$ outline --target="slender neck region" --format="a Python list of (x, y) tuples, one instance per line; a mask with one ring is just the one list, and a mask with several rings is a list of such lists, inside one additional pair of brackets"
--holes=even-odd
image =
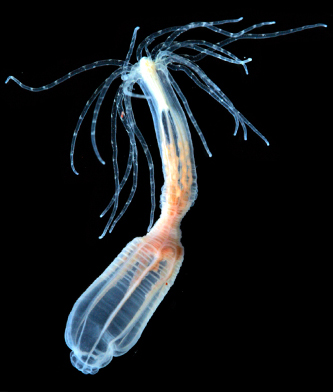
[(169, 80), (166, 66), (160, 63), (157, 63), (147, 58), (141, 58), (139, 65), (142, 79), (138, 82), (148, 100), (153, 119), (163, 167), (163, 171), (165, 182), (162, 189), (161, 202), (162, 211), (160, 220), (163, 221), (167, 220), (169, 226), (179, 227), (181, 220), (193, 203), (197, 194), (196, 172), (193, 153), (193, 148), (189, 130), (185, 115), (174, 92)]

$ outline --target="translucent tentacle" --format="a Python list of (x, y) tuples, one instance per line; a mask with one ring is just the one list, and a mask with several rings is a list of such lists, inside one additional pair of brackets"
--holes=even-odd
[[(189, 61), (179, 56), (175, 55), (174, 59), (181, 63), (186, 64), (186, 66), (176, 66), (172, 65), (171, 68), (177, 70), (181, 70), (185, 72), (198, 86), (208, 93), (215, 99), (225, 107), (233, 116), (235, 120), (235, 128), (234, 135), (236, 134), (238, 127), (238, 123), (240, 122), (244, 131), (244, 137), (246, 141), (247, 135), (246, 128), (244, 123), (248, 124), (253, 131), (269, 145), (269, 143), (267, 139), (250, 123), (245, 118), (234, 106), (230, 100), (220, 89), (216, 84), (212, 82), (204, 72), (198, 66), (193, 64)], [(200, 79), (202, 79), (204, 83), (200, 82), (196, 75), (198, 75)], [(191, 70), (195, 72), (194, 74)]]
[(215, 91), (199, 80), (197, 76), (189, 69), (186, 67), (182, 65), (176, 64), (170, 64), (170, 68), (174, 70), (180, 71), (184, 71), (199, 87), (205, 91), (210, 95), (228, 110), (230, 114), (234, 117), (235, 122), (235, 126), (234, 135), (238, 132), (237, 131), (239, 124), (239, 117), (236, 109), (231, 102), (222, 92), (223, 96), (218, 96)]
[(96, 127), (97, 119), (99, 114), (100, 108), (102, 104), (106, 94), (112, 82), (122, 74), (123, 70), (124, 69), (120, 68), (112, 73), (106, 80), (102, 88), (96, 103), (94, 111), (93, 116), (91, 127), (91, 140), (94, 151), (96, 156), (100, 162), (101, 162), (104, 166), (105, 162), (101, 157), (98, 150), (96, 142)]
[[(128, 178), (132, 167), (133, 161), (133, 147), (131, 142), (130, 144), (130, 149), (126, 167), (124, 175), (121, 182), (119, 186), (119, 190), (118, 194), (120, 193)], [(101, 218), (107, 213), (114, 203), (118, 195), (114, 194), (112, 198), (107, 206), (100, 215)], [(117, 107), (117, 102), (119, 99), (119, 105), (121, 105), (121, 99), (123, 99), (122, 92), (122, 86), (120, 86), (115, 97), (114, 102), (115, 107)], [(122, 116), (123, 114), (124, 116), (123, 110), (121, 113), (118, 109), (119, 116), (121, 120)], [(116, 122), (116, 117), (112, 114), (112, 125), (115, 120)], [(113, 133), (115, 127), (113, 124), (111, 128)], [(105, 233), (107, 230), (106, 228)]]
[[(269, 22), (264, 22), (257, 24), (251, 26), (245, 29), (238, 33), (233, 33), (233, 34), (232, 38), (229, 38), (214, 45), (220, 48), (221, 50), (222, 46), (226, 46), (227, 44), (237, 40), (239, 36), (240, 35), (244, 34), (247, 32), (257, 28), (263, 27), (263, 26), (275, 24), (274, 20)], [(192, 61), (198, 61), (207, 56), (204, 53), (202, 54), (193, 55), (183, 54), (182, 56), (191, 60)], [(192, 42), (190, 39), (189, 41), (179, 42), (173, 41), (175, 42), (171, 43), (167, 49), (169, 51), (173, 51), (177, 49), (178, 49), (177, 44), (182, 44), (188, 42)], [(156, 54), (160, 51), (164, 43), (160, 43), (153, 48), (152, 53), (152, 57), (155, 58)], [(212, 26), (206, 26), (205, 27), (209, 28)], [(234, 20), (237, 21), (239, 20)], [(206, 41), (201, 41), (204, 42)], [(224, 53), (226, 52), (221, 52)]]
[(167, 45), (163, 45), (162, 51), (166, 49), (168, 44), (170, 43), (178, 36), (183, 32), (188, 30), (192, 28), (201, 27), (207, 27), (207, 25), (219, 25), (229, 23), (235, 23), (240, 21), (244, 18), (239, 18), (237, 19), (233, 19), (220, 21), (210, 22), (196, 22), (183, 26), (175, 26), (163, 29), (160, 30), (146, 37), (138, 46), (136, 53), (137, 61), (139, 61), (142, 57), (142, 52), (144, 48), (147, 56), (151, 55), (150, 54), (148, 48), (148, 47), (154, 40), (162, 35), (166, 34), (170, 32), (178, 32), (174, 36), (170, 35), (166, 41)]
[(194, 117), (187, 100), (182, 92), (180, 88), (172, 76), (169, 74), (170, 81), (173, 87), (180, 98), (192, 123), (196, 130), (207, 153), (209, 157), (212, 157), (212, 155), (211, 151), (210, 151), (204, 136)]
[[(138, 169), (137, 158), (137, 148), (135, 140), (134, 133), (133, 129), (130, 123), (127, 119), (127, 116), (123, 116), (121, 119), (125, 127), (129, 134), (132, 145), (133, 151), (133, 182), (129, 197), (121, 211), (111, 224), (111, 220), (109, 220), (108, 224), (110, 228), (108, 230), (110, 234), (117, 223), (121, 218), (127, 209), (133, 198), (137, 188)], [(125, 95), (124, 98), (126, 112), (129, 113), (129, 108), (126, 103), (126, 101), (131, 98)]]
[[(177, 43), (178, 45), (171, 46), (170, 48), (173, 52), (177, 49), (183, 47), (190, 48), (199, 52), (203, 54), (211, 56), (227, 62), (235, 64), (239, 64), (243, 66), (246, 73), (248, 75), (248, 70), (245, 64), (253, 60), (249, 58), (241, 60), (230, 52), (226, 50), (221, 48), (217, 45), (212, 44), (205, 41), (198, 41), (192, 40), (188, 41)], [(218, 51), (230, 57), (225, 57), (215, 52)], [(199, 45), (203, 45), (214, 50), (205, 49)]]
[(306, 25), (301, 27), (289, 29), (287, 30), (274, 32), (270, 33), (256, 34), (247, 34), (242, 37), (239, 38), (244, 39), (260, 39), (271, 38), (290, 34), (308, 29), (320, 27), (327, 27), (327, 24), (318, 23), (316, 24), (310, 25)]
[[(126, 167), (123, 177), (119, 186), (119, 194), (126, 183), (130, 173), (132, 167), (133, 161), (133, 148), (131, 142), (130, 144), (130, 149)], [(100, 218), (105, 217), (103, 216), (107, 213), (114, 203), (116, 199), (116, 196), (115, 193), (107, 206), (100, 215)]]
[[(151, 155), (147, 144), (142, 134), (136, 125), (133, 114), (130, 98), (129, 96), (122, 93), (122, 95), (118, 92), (114, 102), (114, 104), (117, 109), (120, 118), (130, 138), (130, 152), (124, 176), (118, 188), (118, 190), (100, 216), (103, 217), (108, 211), (114, 203), (118, 202), (119, 194), (127, 180), (132, 166), (133, 166), (133, 182), (131, 191), (129, 197), (119, 215), (115, 218), (116, 209), (114, 208), (106, 226), (100, 238), (104, 237), (107, 231), (111, 232), (117, 223), (121, 218), (127, 209), (133, 198), (137, 187), (138, 166), (137, 165), (137, 149), (134, 135), (137, 137), (144, 150), (148, 163), (150, 175), (151, 197), (151, 206), (150, 221), (148, 231), (151, 229), (153, 223), (155, 206), (155, 192), (154, 171), (154, 167)], [(124, 99), (126, 110), (124, 110), (122, 103)], [(115, 127), (113, 124), (113, 128), (115, 131)], [(122, 85), (119, 89), (122, 89)]]
[(64, 76), (46, 85), (37, 88), (28, 86), (19, 81), (18, 79), (12, 76), (7, 77), (5, 83), (8, 83), (9, 80), (12, 80), (20, 86), (20, 87), (29, 91), (38, 92), (47, 90), (54, 87), (76, 75), (85, 71), (99, 67), (104, 66), (114, 65), (121, 66), (124, 64), (124, 60), (116, 60), (110, 59), (108, 60), (103, 60), (97, 61), (93, 63), (85, 65), (70, 72)]
[(74, 173), (77, 175), (79, 174), (76, 170), (74, 164), (74, 153), (76, 141), (78, 134), (80, 128), (84, 118), (91, 105), (97, 97), (99, 94), (105, 83), (105, 80), (95, 91), (93, 94), (86, 103), (83, 110), (80, 115), (75, 128), (72, 138), (70, 153), (70, 157), (71, 167)]
[(137, 34), (137, 30), (138, 31), (140, 27), (136, 27), (134, 30), (131, 41), (130, 46), (128, 52), (126, 56), (124, 67), (124, 72), (122, 76), (122, 80), (126, 80), (127, 78), (128, 67), (129, 61), (132, 55), (134, 46)]
[(182, 26), (179, 27), (167, 38), (162, 46), (161, 50), (167, 50), (167, 49), (172, 42), (182, 33), (191, 29), (202, 27), (210, 29), (218, 32), (225, 35), (229, 34), (229, 35), (234, 33), (225, 32), (224, 30), (215, 27), (213, 26), (231, 23), (236, 23), (242, 20), (243, 18), (244, 17), (239, 17), (241, 18), (212, 22), (195, 22)]
[(100, 239), (104, 237), (115, 216), (118, 207), (119, 195), (120, 191), (121, 191), (119, 183), (119, 171), (117, 157), (117, 150), (118, 152), (117, 145), (116, 135), (117, 127), (117, 106), (123, 98), (123, 94), (121, 86), (118, 89), (117, 93), (113, 102), (111, 113), (111, 144), (113, 153), (112, 156), (114, 174), (115, 186), (115, 190), (113, 198), (112, 197), (113, 202), (107, 210), (113, 205), (113, 209), (108, 221), (102, 233), (99, 237)]
[(154, 213), (156, 205), (155, 198), (155, 189), (154, 170), (154, 166), (150, 151), (148, 146), (141, 132), (136, 124), (132, 108), (131, 100), (127, 98), (125, 102), (127, 111), (126, 114), (129, 122), (133, 128), (135, 135), (139, 141), (144, 151), (148, 164), (150, 179), (151, 201), (151, 205), (150, 220), (147, 232), (149, 232), (153, 224), (154, 218)]
[[(260, 39), (271, 38), (280, 36), (290, 34), (307, 29), (319, 27), (327, 27), (327, 25), (321, 23), (310, 25), (303, 26), (303, 27), (270, 33), (256, 34), (246, 34), (247, 32), (258, 28), (267, 25), (271, 25), (276, 23), (273, 21), (271, 22), (265, 22), (254, 25), (248, 28), (243, 30), (243, 34), (241, 36), (231, 37), (222, 41), (217, 43), (218, 47), (223, 47), (229, 44), (239, 40), (246, 39)], [(198, 61), (207, 56), (204, 54), (199, 54), (191, 57), (186, 55), (183, 56), (193, 61)]]
[(276, 23), (275, 21), (272, 21), (268, 22), (264, 22), (257, 24), (251, 26), (236, 33), (229, 32), (216, 27), (217, 26), (207, 26), (207, 28), (213, 31), (226, 36), (230, 38), (234, 38), (236, 39), (250, 31), (257, 28), (261, 27), (265, 25), (271, 25)]

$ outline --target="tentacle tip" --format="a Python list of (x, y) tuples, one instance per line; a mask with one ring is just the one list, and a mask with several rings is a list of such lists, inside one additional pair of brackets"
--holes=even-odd
[(212, 153), (210, 152), (208, 152), (208, 156), (211, 158), (212, 157)]
[(13, 76), (8, 76), (6, 80), (5, 79), (5, 84), (7, 84), (9, 80), (13, 80)]
[(72, 164), (72, 168), (71, 166), (73, 172), (75, 175), (79, 175), (79, 173)]
[(99, 239), (103, 239), (105, 236), (107, 232), (107, 229), (105, 228), (101, 235), (97, 238)]

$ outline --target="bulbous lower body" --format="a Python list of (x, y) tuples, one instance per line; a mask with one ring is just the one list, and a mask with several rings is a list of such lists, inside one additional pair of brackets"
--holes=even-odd
[(104, 367), (112, 360), (113, 356), (119, 356), (124, 354), (133, 347), (140, 337), (151, 316), (170, 288), (174, 281), (183, 260), (183, 248), (180, 243), (161, 238), (153, 230), (143, 238), (136, 238), (127, 245), (119, 255), (103, 273), (81, 296), (75, 304), (69, 316), (66, 327), (65, 336), (66, 343), (71, 350), (71, 361), (74, 366), (85, 374), (95, 374), (100, 368)]

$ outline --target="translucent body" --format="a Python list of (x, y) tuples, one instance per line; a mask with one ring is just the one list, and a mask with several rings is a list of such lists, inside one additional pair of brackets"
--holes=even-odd
[(149, 233), (146, 237), (135, 239), (128, 244), (114, 261), (105, 271), (82, 295), (75, 304), (68, 318), (65, 334), (65, 339), (68, 347), (72, 349), (71, 361), (74, 366), (86, 374), (93, 374), (110, 362), (114, 356), (124, 355), (137, 341), (151, 316), (172, 285), (181, 265), (183, 258), (183, 250), (180, 244), (170, 241), (159, 239), (157, 233), (153, 237)]
[[(195, 83), (228, 110), (235, 120), (235, 135), (241, 125), (246, 140), (248, 127), (269, 145), (268, 141), (238, 110), (214, 82), (195, 63), (208, 55), (233, 64), (241, 65), (248, 74), (247, 64), (251, 59), (241, 60), (223, 47), (240, 39), (259, 39), (276, 37), (315, 27), (327, 27), (321, 23), (279, 32), (264, 34), (253, 34), (248, 32), (276, 22), (265, 22), (251, 26), (236, 33), (232, 33), (217, 27), (223, 24), (240, 22), (240, 19), (212, 22), (198, 22), (161, 30), (149, 36), (139, 44), (136, 53), (137, 63), (133, 65), (129, 63), (133, 50), (138, 27), (135, 31), (125, 60), (102, 60), (82, 67), (48, 85), (36, 88), (27, 86), (10, 75), (6, 81), (13, 80), (21, 87), (30, 91), (43, 91), (53, 87), (77, 74), (96, 67), (114, 65), (119, 67), (95, 91), (87, 102), (79, 118), (73, 136), (70, 156), (73, 172), (78, 174), (74, 166), (74, 148), (80, 126), (90, 106), (96, 101), (91, 128), (92, 145), (98, 159), (105, 164), (98, 151), (95, 139), (96, 123), (101, 105), (112, 82), (121, 76), (122, 82), (117, 91), (111, 111), (111, 140), (113, 151), (112, 159), (114, 170), (115, 194), (101, 216), (111, 211), (109, 219), (101, 236), (112, 231), (115, 225), (125, 212), (135, 193), (138, 173), (137, 154), (137, 139), (142, 147), (147, 159), (150, 175), (151, 197), (151, 214), (147, 235), (131, 241), (105, 271), (77, 300), (68, 318), (65, 334), (66, 343), (71, 350), (71, 363), (85, 374), (94, 374), (112, 360), (113, 356), (123, 355), (136, 343), (150, 318), (174, 282), (182, 262), (184, 252), (180, 240), (181, 236), (180, 225), (182, 219), (193, 203), (197, 194), (197, 180), (192, 143), (187, 120), (177, 96), (198, 133), (209, 156), (211, 155), (203, 135), (182, 92), (168, 70), (185, 72)], [(163, 166), (164, 184), (161, 197), (161, 215), (153, 227), (155, 200), (154, 167), (148, 146), (134, 119), (131, 102), (132, 97), (146, 99), (150, 107)], [(117, 143), (116, 139), (117, 115), (122, 122), (130, 139), (130, 151), (125, 172), (120, 181), (117, 160)], [(227, 38), (215, 44), (200, 40), (179, 42), (175, 40), (182, 32), (198, 27), (207, 28)], [(120, 192), (133, 171), (133, 185), (128, 199), (120, 213), (116, 216)], [(163, 34), (170, 34), (164, 42), (157, 44), (150, 53), (148, 46)], [(184, 47), (195, 51), (194, 55), (179, 55), (174, 52)], [(144, 95), (139, 95), (132, 92), (135, 83), (139, 84)]]
[(68, 319), (65, 335), (66, 343), (72, 350), (71, 358), (72, 364), (84, 373), (93, 374), (110, 362), (113, 356), (123, 355), (136, 343), (151, 316), (173, 283), (183, 260), (183, 248), (180, 242), (180, 225), (181, 219), (194, 201), (197, 191), (193, 152), (189, 131), (185, 116), (168, 80), (168, 71), (162, 63), (158, 72), (155, 63), (142, 57), (137, 71), (141, 76), (140, 85), (148, 100), (153, 117), (157, 137), (162, 159), (165, 180), (161, 200), (162, 215), (149, 233), (144, 238), (137, 238), (130, 242), (110, 266), (85, 292), (76, 303)]

